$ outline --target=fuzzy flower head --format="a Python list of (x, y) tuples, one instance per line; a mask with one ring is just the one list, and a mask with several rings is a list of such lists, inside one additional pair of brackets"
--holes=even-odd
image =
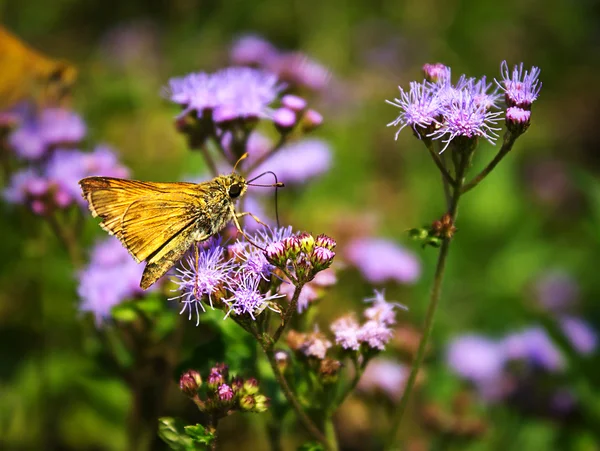
[(262, 293), (259, 287), (262, 278), (248, 274), (244, 274), (241, 278), (237, 278), (229, 282), (229, 289), (233, 294), (230, 298), (222, 300), (229, 306), (229, 310), (226, 316), (231, 314), (238, 315), (248, 315), (254, 320), (265, 308), (269, 307), (269, 303), (273, 300), (285, 296), (281, 294)]
[(393, 326), (396, 322), (396, 314), (395, 309), (400, 308), (404, 310), (408, 310), (408, 308), (402, 304), (386, 301), (384, 291), (379, 291), (375, 290), (375, 297), (364, 300), (367, 302), (372, 302), (372, 306), (365, 310), (364, 315), (367, 319), (379, 322), (387, 326)]
[(194, 311), (199, 325), (199, 309), (205, 310), (203, 303), (207, 298), (209, 303), (213, 308), (213, 295), (227, 283), (231, 281), (232, 261), (224, 259), (225, 249), (221, 246), (219, 238), (212, 238), (209, 243), (198, 250), (198, 261), (192, 251), (176, 270), (175, 281), (181, 294), (171, 299), (178, 299), (183, 305), (181, 313), (187, 310), (190, 320)]
[(33, 160), (38, 159), (46, 155), (53, 147), (77, 144), (85, 137), (86, 132), (86, 128), (85, 124), (79, 115), (67, 110), (56, 108), (50, 108), (41, 111), (38, 117), (23, 122), (21, 126), (12, 133), (9, 139), (10, 146), (14, 148), (18, 156), (24, 159)]
[(456, 92), (451, 101), (445, 102), (441, 109), (442, 114), (441, 119), (436, 119), (437, 130), (427, 135), (433, 139), (441, 139), (446, 145), (442, 151), (446, 149), (453, 140), (458, 137), (464, 137), (470, 139), (475, 139), (481, 137), (493, 144), (498, 137), (497, 131), (501, 129), (493, 126), (497, 124), (501, 113), (490, 111), (486, 102), (482, 102), (471, 90), (461, 90)]
[(330, 327), (335, 337), (335, 342), (344, 349), (358, 351), (360, 347), (359, 334), (361, 327), (355, 317), (351, 315), (348, 315), (335, 320)]
[(407, 126), (411, 127), (418, 136), (421, 136), (421, 132), (431, 128), (440, 114), (441, 103), (439, 98), (423, 83), (411, 82), (408, 93), (399, 86), (400, 96), (392, 101), (386, 100), (386, 102), (400, 109), (400, 114), (395, 120), (387, 124), (387, 126), (400, 126), (395, 135), (396, 140), (400, 132)]
[[(80, 311), (93, 313), (96, 319), (97, 324), (101, 324), (103, 320), (109, 317), (111, 309), (116, 305), (124, 301), (146, 293), (138, 286), (143, 272), (143, 267), (135, 262), (119, 241), (112, 237), (97, 244), (93, 249), (90, 262), (78, 275), (79, 281), (77, 292), (82, 301)], [(150, 290), (156, 289), (160, 284), (155, 284)]]
[(194, 73), (181, 77), (171, 79), (168, 86), (164, 91), (170, 100), (184, 107), (185, 113), (196, 111), (199, 118), (207, 113), (212, 114), (212, 118), (216, 123), (239, 119), (254, 119), (270, 117), (271, 111), (268, 106), (274, 102), (285, 86), (279, 82), (277, 76), (271, 73), (257, 69), (242, 67), (230, 67), (211, 74), (203, 73)]
[(529, 70), (523, 71), (523, 63), (514, 66), (512, 72), (510, 72), (507, 62), (503, 61), (501, 64), (501, 70), (502, 80), (496, 82), (504, 92), (506, 102), (509, 107), (514, 106), (524, 109), (530, 109), (532, 104), (537, 98), (543, 84), (539, 81), (540, 69), (534, 66)]

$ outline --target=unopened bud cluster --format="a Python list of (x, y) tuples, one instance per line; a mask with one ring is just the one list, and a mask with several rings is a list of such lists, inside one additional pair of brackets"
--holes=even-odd
[(231, 376), (227, 365), (223, 363), (217, 363), (210, 371), (204, 384), (200, 374), (194, 370), (189, 370), (182, 374), (180, 381), (180, 388), (183, 393), (192, 399), (201, 411), (219, 418), (227, 416), (236, 411), (262, 413), (268, 409), (269, 399), (259, 391), (258, 381), (254, 378), (244, 379), (240, 377)]
[(299, 282), (307, 282), (313, 279), (317, 273), (331, 266), (335, 254), (334, 249), (337, 243), (331, 238), (322, 234), (315, 238), (310, 234), (305, 232), (298, 235), (289, 237), (277, 242), (269, 244), (266, 249), (266, 254), (267, 260), (275, 266), (284, 270), (291, 269), (295, 275)]

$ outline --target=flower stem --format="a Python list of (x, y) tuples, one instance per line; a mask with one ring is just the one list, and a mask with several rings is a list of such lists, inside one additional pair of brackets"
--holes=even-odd
[(288, 135), (281, 135), (279, 140), (273, 148), (256, 159), (256, 161), (248, 168), (247, 173), (249, 174), (256, 169), (263, 163), (270, 158), (281, 149), (288, 140)]
[(444, 163), (440, 157), (433, 148), (432, 141), (430, 140), (425, 143), (425, 144), (434, 162), (440, 171), (444, 181), (451, 186), (455, 186), (456, 182), (450, 174), (447, 169)]
[(282, 390), (287, 400), (297, 415), (299, 420), (313, 437), (324, 445), (326, 449), (330, 450), (332, 449), (327, 438), (325, 436), (317, 427), (311, 419), (307, 415), (289, 386), (284, 376), (281, 372), (276, 361), (272, 344), (270, 345), (263, 340), (260, 340), (261, 346), (267, 357), (276, 379)]
[(280, 325), (277, 329), (273, 336), (273, 344), (277, 343), (290, 321), (297, 309), (298, 300), (304, 284), (301, 283), (296, 286), (291, 300), (285, 312)]
[(208, 167), (210, 172), (213, 177), (217, 177), (218, 175), (218, 171), (215, 163), (205, 143), (198, 147)]
[(469, 191), (475, 187), (489, 175), (489, 174), (497, 165), (511, 150), (517, 137), (518, 136), (507, 130), (503, 138), (503, 144), (502, 146), (492, 161), (476, 176), (462, 187), (461, 195)]
[[(419, 370), (423, 362), (427, 346), (433, 327), (433, 321), (440, 297), (441, 293), (441, 289), (451, 238), (445, 237), (442, 242), (439, 253), (428, 307), (423, 328), (423, 332), (413, 364), (399, 405), (392, 420), (392, 424), (386, 445), (386, 449), (392, 449), (394, 445), (397, 431), (407, 407), (409, 399), (415, 384)], [(458, 210), (458, 203), (462, 193), (462, 188), (464, 181), (464, 176), (470, 164), (472, 152), (461, 155), (456, 155), (456, 183), (453, 188), (451, 202), (448, 213), (454, 225)]]
[(44, 216), (47, 220), (54, 233), (57, 237), (67, 252), (72, 263), (75, 268), (79, 268), (82, 264), (82, 260), (79, 245), (75, 236), (70, 228), (64, 224), (64, 222), (59, 221), (54, 212)]
[(338, 451), (339, 448), (336, 435), (335, 426), (333, 420), (331, 416), (327, 416), (324, 423), (325, 433), (328, 442), (332, 451)]

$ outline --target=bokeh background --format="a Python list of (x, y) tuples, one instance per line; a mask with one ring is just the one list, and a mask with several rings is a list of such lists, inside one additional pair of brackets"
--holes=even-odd
[[(302, 51), (332, 72), (326, 88), (307, 94), (326, 122), (313, 134), (329, 143), (333, 157), (330, 170), (300, 188), (280, 192), (279, 209), (284, 224), (336, 237), (340, 251), (359, 235), (391, 239), (420, 262), (421, 276), (410, 283), (387, 282), (374, 285), (411, 309), (401, 317), (404, 328), (415, 334), (423, 320), (437, 252), (410, 241), (405, 230), (432, 222), (444, 212), (440, 179), (424, 147), (407, 130), (394, 142), (394, 130), (385, 126), (395, 118), (398, 110), (384, 102), (398, 95), (397, 86), (422, 79), (421, 66), (428, 62), (444, 62), (458, 75), (498, 77), (501, 60), (541, 67), (542, 93), (533, 107), (531, 127), (500, 166), (462, 203), (423, 382), (400, 433), (406, 450), (461, 449), (598, 450), (600, 395), (600, 359), (595, 347), (595, 332), (600, 322), (598, 269), (600, 204), (598, 117), (600, 112), (600, 65), (599, 2), (590, 1), (341, 1), (147, 1), (0, 1), (0, 22), (40, 52), (71, 61), (80, 70), (71, 105), (86, 120), (89, 142), (111, 144), (135, 178), (159, 181), (180, 180), (203, 173), (203, 159), (189, 151), (172, 124), (177, 110), (159, 94), (170, 77), (198, 70), (213, 71), (229, 65), (232, 42), (248, 33), (258, 34), (283, 50)], [(46, 222), (19, 206), (3, 204), (0, 231), (0, 448), (9, 449), (129, 450), (127, 437), (133, 401), (130, 386), (103, 360), (93, 318), (79, 311), (76, 270)], [(558, 302), (570, 316), (587, 323), (585, 353), (573, 355), (561, 370), (535, 369), (506, 383), (523, 384), (508, 397), (491, 400), (449, 363), (449, 348), (466, 333), (497, 342), (513, 333), (552, 323), (551, 302)], [(366, 390), (349, 398), (336, 417), (342, 449), (376, 449), (389, 424), (395, 397)], [(359, 305), (374, 286), (350, 266), (339, 271), (339, 281), (322, 301), (315, 321), (323, 326), (335, 316)], [(267, 449), (265, 422), (260, 416), (238, 416), (223, 424), (222, 449)], [(177, 374), (173, 370), (167, 404), (159, 414), (179, 415), (193, 421), (194, 415), (177, 389)], [(203, 327), (184, 320), (186, 347), (202, 342), (204, 353), (216, 347)], [(462, 360), (487, 361), (489, 348), (477, 346), (460, 351)], [(479, 147), (473, 172), (493, 156), (495, 149), (486, 142)], [(83, 242), (89, 247), (103, 233), (89, 217)], [(402, 361), (402, 339), (385, 353), (393, 361)], [(466, 417), (477, 425), (466, 433), (459, 426)], [(298, 440), (287, 437), (290, 450)], [(167, 449), (158, 440), (153, 449)]]

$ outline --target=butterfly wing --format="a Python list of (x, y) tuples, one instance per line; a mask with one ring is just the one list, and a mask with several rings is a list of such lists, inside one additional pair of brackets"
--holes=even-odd
[(101, 226), (120, 240), (137, 262), (148, 261), (141, 284), (144, 289), (150, 286), (172, 266), (177, 262), (194, 241), (202, 241), (210, 236), (210, 226), (204, 214), (207, 194), (210, 189), (210, 183), (201, 184), (183, 183), (156, 183), (101, 177), (90, 177), (80, 181), (84, 196), (88, 201), (92, 215), (102, 218)]

